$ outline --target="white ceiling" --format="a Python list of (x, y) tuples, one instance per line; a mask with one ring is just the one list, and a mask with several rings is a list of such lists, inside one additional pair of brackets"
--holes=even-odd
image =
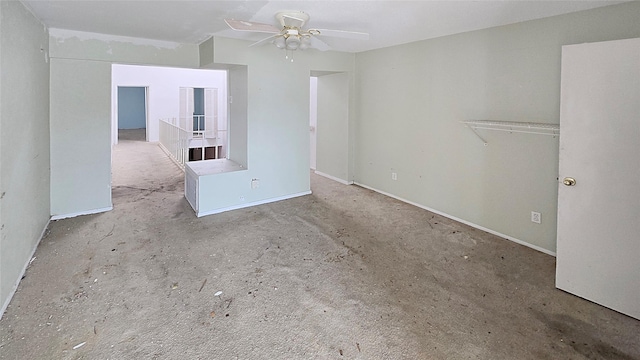
[(364, 41), (322, 37), (335, 51), (358, 52), (426, 39), (546, 17), (620, 3), (625, 1), (540, 1), (383, 1), (379, 0), (359, 1), (191, 1), (184, 0), (166, 1), (137, 0), (133, 1), (78, 0), (72, 1), (48, 0), (21, 0), (47, 27), (186, 43), (199, 43), (211, 36), (239, 38), (257, 41), (269, 35), (230, 31), (224, 21), (225, 17), (277, 25), (274, 13), (283, 10), (302, 10), (311, 16), (306, 27), (355, 31), (370, 33), (370, 40)]

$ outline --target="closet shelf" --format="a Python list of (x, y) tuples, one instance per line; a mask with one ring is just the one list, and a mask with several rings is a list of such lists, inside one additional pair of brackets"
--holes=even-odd
[(493, 121), (495, 120), (467, 120), (461, 122), (471, 129), (475, 134), (479, 138), (487, 145), (487, 142), (475, 131), (480, 129), (485, 130), (501, 131), (515, 133), (522, 133), (543, 135), (558, 136), (560, 132), (560, 128), (558, 124), (553, 124), (529, 122)]

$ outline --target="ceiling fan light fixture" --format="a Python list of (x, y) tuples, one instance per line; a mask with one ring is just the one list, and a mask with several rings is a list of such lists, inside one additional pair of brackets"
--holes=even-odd
[(300, 40), (299, 36), (288, 36), (286, 39), (286, 48), (289, 50), (297, 50), (300, 45)]
[(308, 36), (302, 36), (300, 40), (299, 50), (304, 50), (310, 47), (311, 41), (310, 36), (306, 35)]
[(282, 49), (286, 48), (287, 45), (286, 44), (285, 38), (282, 36), (278, 36), (274, 41), (274, 43), (277, 48)]

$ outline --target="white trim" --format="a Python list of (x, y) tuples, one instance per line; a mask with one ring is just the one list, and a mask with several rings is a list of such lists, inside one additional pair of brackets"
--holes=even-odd
[(425, 206), (399, 197), (394, 195), (374, 188), (360, 183), (354, 182), (354, 184), (390, 197), (426, 210), (448, 218), (475, 228), (492, 234), (530, 248), (555, 257), (556, 253), (554, 252), (536, 245), (531, 244), (522, 240), (515, 238), (484, 227), (456, 217), (431, 208)]
[(2, 318), (12, 299), (12, 298), (17, 290), (18, 286), (26, 272), (27, 269), (31, 262), (34, 257), (35, 252), (37, 249), (49, 226), (51, 219), (49, 219), (45, 225), (38, 240), (34, 246), (29, 257), (27, 259), (24, 265), (22, 270), (16, 280), (7, 298), (3, 304), (0, 310), (0, 320)]
[(352, 185), (353, 183), (353, 181), (347, 181), (337, 177), (324, 173), (318, 171), (314, 171), (314, 173), (320, 176), (333, 180), (345, 185)]
[(72, 213), (67, 214), (55, 215), (51, 217), (51, 220), (57, 220), (75, 217), (83, 215), (87, 215), (105, 212), (113, 210), (113, 206), (103, 208), (84, 211), (80, 212)]
[(202, 212), (199, 211), (196, 213), (197, 217), (201, 217), (238, 209), (260, 205), (289, 199), (301, 196), (309, 195), (313, 192), (309, 191), (305, 191), (307, 192), (302, 192), (284, 196), (262, 200), (254, 202), (244, 204), (236, 205), (224, 208), (221, 208), (213, 210)]

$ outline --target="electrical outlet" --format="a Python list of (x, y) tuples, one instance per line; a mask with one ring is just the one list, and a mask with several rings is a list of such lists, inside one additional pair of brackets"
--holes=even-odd
[(538, 212), (531, 211), (531, 221), (535, 223), (540, 224), (541, 222), (541, 214)]
[(259, 187), (259, 179), (252, 179), (251, 182), (251, 189), (255, 189)]
[(397, 180), (397, 173), (393, 172), (392, 171), (391, 176), (392, 180)]
[(239, 200), (243, 202), (245, 201), (245, 197), (244, 196), (240, 196)]

